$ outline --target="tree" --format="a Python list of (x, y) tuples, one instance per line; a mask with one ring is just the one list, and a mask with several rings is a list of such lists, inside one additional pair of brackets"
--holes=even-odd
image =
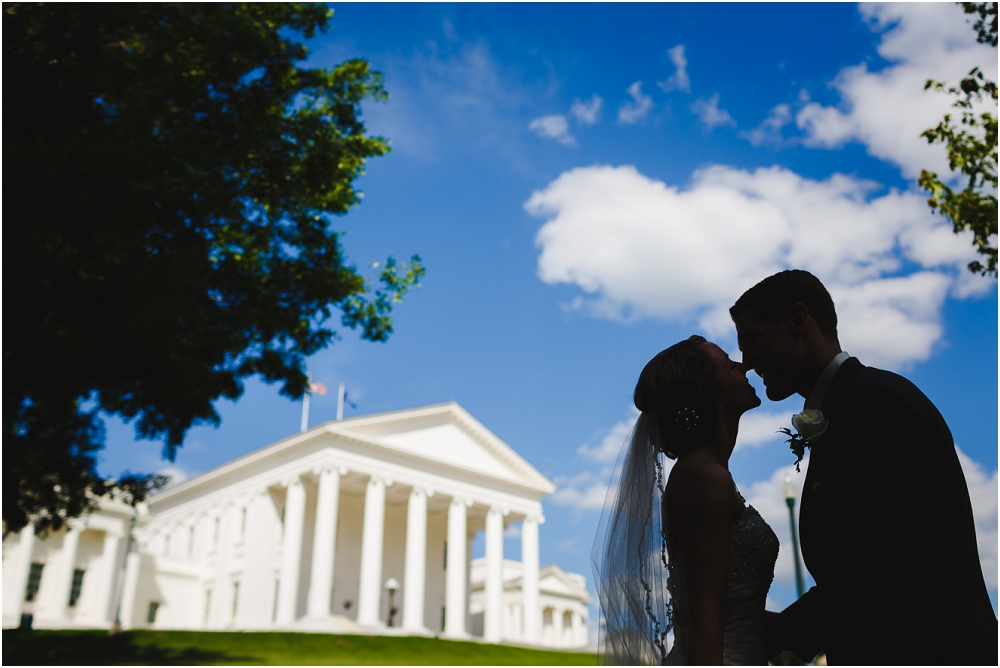
[(330, 70), (297, 66), (309, 53), (301, 41), (327, 29), (333, 12), (320, 4), (13, 4), (3, 7), (4, 140), (3, 146), (4, 238), (3, 518), (5, 535), (32, 522), (42, 532), (90, 509), (96, 497), (111, 491), (135, 503), (163, 480), (146, 475), (105, 482), (96, 473), (95, 454), (104, 445), (101, 411), (134, 421), (138, 437), (164, 440), (164, 456), (172, 460), (192, 424), (220, 422), (212, 401), (240, 397), (247, 376), (282, 383), (281, 394), (298, 399), (306, 388), (305, 359), (338, 337), (328, 323), (338, 308), (344, 327), (360, 327), (362, 338), (384, 342), (392, 331), (391, 308), (425, 273), (417, 255), (407, 264), (385, 263), (374, 285), (348, 264), (332, 223), (361, 200), (353, 185), (367, 160), (390, 150), (384, 138), (368, 136), (360, 117), (362, 101), (387, 99), (382, 76), (362, 60), (349, 60)]
[[(957, 192), (939, 179), (936, 173), (923, 170), (919, 178), (919, 185), (931, 194), (928, 203), (932, 210), (941, 212), (950, 220), (956, 233), (971, 229), (977, 251), (987, 259), (985, 265), (979, 261), (972, 261), (967, 267), (974, 273), (997, 275), (997, 155), (997, 117), (988, 111), (975, 114), (972, 105), (981, 103), (985, 97), (997, 102), (997, 86), (976, 67), (955, 87), (948, 87), (943, 83), (928, 79), (924, 88), (960, 96), (953, 106), (962, 110), (959, 125), (954, 125), (950, 113), (937, 126), (922, 133), (929, 143), (943, 143), (947, 149), (950, 169), (961, 173), (966, 179), (964, 188)], [(980, 3), (962, 2), (966, 14), (978, 14), (979, 18), (973, 27), (977, 34), (977, 41), (997, 47), (997, 3)]]

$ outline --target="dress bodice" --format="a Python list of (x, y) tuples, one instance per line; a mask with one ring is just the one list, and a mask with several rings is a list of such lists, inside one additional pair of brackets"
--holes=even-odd
[[(725, 610), (725, 624), (723, 642), (723, 662), (727, 665), (767, 665), (764, 614), (766, 597), (772, 580), (779, 547), (778, 538), (753, 506), (748, 505), (733, 523), (730, 532), (728, 559), (729, 578)], [(673, 604), (674, 644), (667, 657), (667, 665), (686, 665), (688, 661), (687, 635), (691, 617), (687, 585), (687, 574), (682, 559), (671, 559), (668, 588)]]

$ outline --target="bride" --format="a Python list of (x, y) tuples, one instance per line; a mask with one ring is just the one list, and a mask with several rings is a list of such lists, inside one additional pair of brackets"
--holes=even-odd
[[(778, 552), (778, 539), (754, 508), (745, 504), (727, 468), (742, 414), (762, 403), (745, 377), (749, 367), (730, 360), (723, 350), (699, 336), (693, 336), (657, 354), (643, 369), (634, 393), (634, 403), (641, 412), (618, 466), (610, 489), (593, 554), (603, 621), (600, 640), (603, 663), (620, 665), (663, 664), (767, 664), (763, 611)], [(661, 454), (676, 461), (664, 482)], [(668, 633), (672, 631), (674, 641), (668, 652)]]

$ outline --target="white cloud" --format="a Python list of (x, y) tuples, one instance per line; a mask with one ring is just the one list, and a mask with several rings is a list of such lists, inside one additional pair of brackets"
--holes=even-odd
[(569, 134), (569, 127), (566, 117), (562, 115), (551, 115), (534, 119), (529, 124), (528, 128), (534, 131), (540, 136), (553, 139), (567, 146), (575, 146), (576, 142), (573, 136)]
[(652, 97), (645, 95), (641, 92), (641, 81), (636, 81), (627, 89), (627, 93), (633, 98), (633, 102), (626, 102), (622, 104), (618, 111), (618, 121), (628, 124), (633, 124), (644, 118), (653, 106)]
[(707, 99), (700, 98), (690, 105), (690, 108), (707, 127), (711, 129), (717, 126), (736, 126), (736, 122), (727, 111), (718, 107), (720, 93), (716, 93)]
[(505, 538), (509, 538), (518, 539), (521, 537), (521, 523), (511, 524), (504, 530), (503, 534)]
[(766, 144), (779, 144), (783, 140), (781, 129), (792, 121), (791, 106), (783, 103), (775, 106), (770, 110), (766, 119), (758, 126), (752, 130), (739, 132), (739, 136), (747, 140), (756, 147)]
[(977, 540), (984, 576), (988, 589), (995, 590), (998, 586), (998, 471), (988, 474), (983, 467), (958, 449), (958, 454), (969, 489), (976, 526)]
[(577, 453), (589, 460), (604, 464), (613, 464), (617, 458), (625, 441), (630, 435), (639, 414), (638, 410), (633, 407), (630, 410), (630, 417), (625, 420), (619, 422), (606, 432), (599, 445), (594, 447), (580, 446)]
[(685, 48), (683, 44), (679, 44), (667, 51), (668, 56), (675, 67), (675, 73), (666, 80), (661, 82), (656, 83), (666, 94), (675, 89), (690, 93), (690, 81), (686, 71), (686, 67), (688, 62), (685, 56)]
[(580, 510), (595, 510), (600, 511), (604, 507), (612, 468), (608, 467), (597, 473), (585, 471), (573, 476), (557, 476), (554, 480), (557, 486), (557, 491), (552, 494), (548, 500), (559, 505), (574, 507)]
[(570, 110), (571, 113), (581, 125), (593, 125), (597, 122), (603, 103), (603, 99), (595, 93), (590, 99), (585, 102), (578, 99), (574, 100)]
[(791, 414), (787, 412), (768, 412), (758, 409), (746, 413), (741, 417), (735, 450), (748, 447), (758, 447), (766, 443), (786, 438), (777, 432), (780, 427), (789, 427)]
[(975, 66), (979, 66), (988, 78), (995, 81), (997, 77), (997, 57), (994, 48), (978, 43), (963, 11), (953, 3), (892, 3), (861, 5), (860, 12), (876, 31), (884, 31), (877, 51), (892, 64), (874, 73), (863, 63), (842, 69), (832, 84), (842, 99), (837, 107), (808, 102), (797, 114), (796, 123), (805, 133), (805, 145), (834, 149), (851, 140), (863, 143), (871, 155), (898, 165), (906, 177), (915, 178), (924, 167), (944, 175), (948, 173), (945, 152), (940, 145), (929, 145), (919, 134), (937, 124), (945, 113), (955, 112), (950, 106), (955, 97), (923, 90), (925, 81), (931, 78), (954, 85)]
[(734, 336), (727, 309), (743, 291), (771, 273), (790, 267), (807, 269), (824, 281), (837, 303), (842, 345), (867, 363), (893, 369), (927, 358), (941, 335), (940, 309), (950, 289), (956, 296), (992, 290), (995, 280), (966, 276), (965, 264), (976, 256), (967, 235), (952, 239), (949, 225), (929, 211), (922, 196), (893, 190), (875, 197), (876, 184), (838, 173), (822, 181), (807, 179), (780, 167), (761, 168), (751, 172), (718, 165), (696, 172), (687, 191), (640, 174), (634, 167), (591, 166), (567, 171), (524, 203), (527, 212), (546, 219), (536, 236), (539, 276), (544, 282), (576, 284), (583, 292), (571, 306), (602, 318), (628, 320), (650, 317), (698, 323), (705, 333), (724, 342)]

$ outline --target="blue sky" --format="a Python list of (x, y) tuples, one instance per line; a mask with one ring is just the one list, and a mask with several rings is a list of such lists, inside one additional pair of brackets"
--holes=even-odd
[[(898, 371), (914, 381), (941, 409), (960, 447), (976, 511), (984, 570), (997, 605), (997, 282), (968, 274), (972, 243), (929, 212), (915, 180), (922, 167), (945, 173), (944, 153), (918, 136), (948, 111), (948, 97), (922, 91), (927, 77), (955, 82), (975, 64), (996, 80), (996, 50), (979, 44), (956, 5), (700, 4), (353, 4), (335, 5), (334, 29), (312, 41), (310, 65), (332, 66), (348, 58), (366, 58), (385, 75), (390, 102), (365, 106), (369, 130), (392, 141), (392, 154), (372, 161), (358, 185), (366, 194), (362, 205), (337, 221), (349, 259), (366, 270), (370, 262), (419, 253), (427, 266), (427, 278), (394, 312), (396, 331), (386, 345), (363, 342), (352, 332), (308, 361), (311, 376), (331, 387), (343, 381), (360, 414), (456, 400), (559, 486), (544, 502), (547, 520), (541, 531), (541, 560), (592, 577), (589, 555), (610, 470), (634, 417), (630, 396), (640, 369), (656, 352), (693, 333), (702, 333), (739, 358), (726, 309), (741, 292), (772, 272), (791, 267), (808, 269), (824, 280), (837, 302), (842, 344), (865, 363)], [(279, 396), (277, 387), (250, 380), (239, 402), (220, 402), (221, 428), (192, 428), (173, 465), (159, 459), (161, 444), (135, 440), (131, 427), (110, 418), (101, 472), (168, 470), (179, 478), (191, 476), (296, 432), (301, 406)], [(787, 547), (789, 518), (779, 491), (792, 457), (775, 433), (802, 400), (765, 404), (745, 418), (730, 468), (744, 496), (762, 512)], [(784, 546), (770, 598), (775, 609), (794, 601), (791, 559)], [(312, 399), (311, 424), (336, 417), (336, 393)], [(891, 472), (892, 462), (865, 462), (874, 484)], [(510, 538), (508, 553), (519, 557), (518, 540)]]

